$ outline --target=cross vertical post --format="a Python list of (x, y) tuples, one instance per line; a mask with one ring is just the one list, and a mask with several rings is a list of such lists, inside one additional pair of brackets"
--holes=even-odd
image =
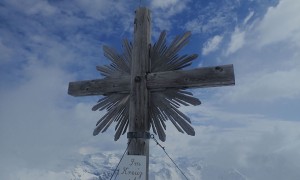
[(149, 54), (150, 42), (150, 38), (151, 22), (150, 13), (149, 9), (145, 8), (139, 8), (136, 12), (134, 23), (134, 33), (133, 50), (131, 66), (131, 81), (130, 98), (129, 121), (129, 133), (139, 134), (141, 136), (133, 138), (134, 137), (128, 137), (130, 142), (128, 150), (128, 155), (142, 155), (146, 156), (146, 179), (148, 179), (149, 163), (149, 139), (144, 136), (149, 132), (150, 127), (148, 110), (149, 104), (149, 93), (147, 88), (146, 79), (147, 75), (150, 71), (150, 58)]

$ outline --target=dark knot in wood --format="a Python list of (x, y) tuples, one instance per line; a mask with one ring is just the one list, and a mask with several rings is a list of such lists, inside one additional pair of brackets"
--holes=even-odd
[(219, 66), (218, 66), (214, 68), (216, 69), (214, 70), (218, 70), (216, 71), (222, 72), (223, 70), (223, 68)]
[(140, 76), (136, 76), (134, 79), (135, 82), (141, 82), (141, 77)]

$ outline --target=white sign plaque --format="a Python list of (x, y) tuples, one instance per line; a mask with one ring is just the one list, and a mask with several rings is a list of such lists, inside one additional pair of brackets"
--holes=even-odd
[(146, 156), (138, 155), (125, 155), (121, 162), (119, 166), (118, 179), (121, 180), (145, 180), (146, 178)]

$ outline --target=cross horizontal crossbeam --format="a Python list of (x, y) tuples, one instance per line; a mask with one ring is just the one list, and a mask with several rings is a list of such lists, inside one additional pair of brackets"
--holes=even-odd
[[(182, 89), (187, 88), (201, 88), (222, 86), (233, 85), (235, 84), (234, 72), (233, 65), (224, 65), (222, 66), (208, 67), (192, 69), (193, 70), (182, 70), (162, 72), (149, 73), (146, 78), (147, 89), (151, 91), (158, 91), (162, 89), (171, 88), (178, 88)], [(70, 82), (69, 85), (68, 94), (76, 97), (80, 96), (103, 95), (113, 93), (129, 93), (131, 85), (130, 84), (130, 75), (125, 75), (121, 77), (108, 77), (103, 79), (99, 79), (82, 81)], [(138, 81), (144, 77), (138, 77), (134, 78)]]

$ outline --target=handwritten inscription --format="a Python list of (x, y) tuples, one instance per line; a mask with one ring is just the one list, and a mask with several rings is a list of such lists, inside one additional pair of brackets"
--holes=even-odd
[(119, 179), (126, 180), (144, 180), (146, 175), (146, 156), (140, 156), (129, 155), (125, 156), (120, 164), (119, 175)]
[(136, 162), (134, 158), (132, 158), (131, 161), (132, 162), (128, 165), (133, 166), (141, 166), (141, 163), (140, 162)]

